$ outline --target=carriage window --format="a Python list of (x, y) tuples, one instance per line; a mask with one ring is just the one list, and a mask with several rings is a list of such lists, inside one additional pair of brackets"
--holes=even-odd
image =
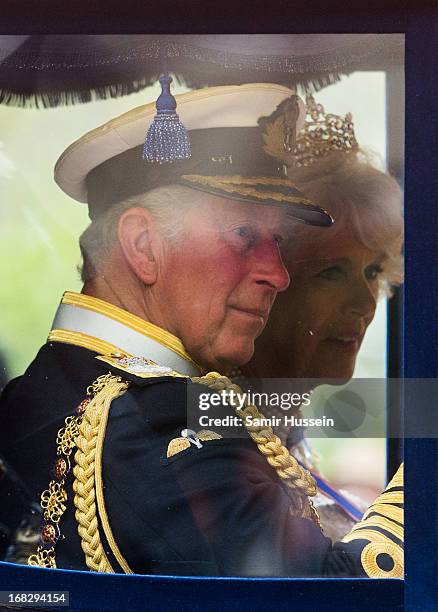
[[(35, 91), (2, 92), (0, 70), (0, 214), (1, 226), (0, 257), (5, 263), (0, 291), (2, 326), (0, 337), (1, 411), (6, 425), (0, 433), (0, 493), (9, 503), (0, 509), (0, 558), (37, 566), (101, 571), (145, 574), (271, 577), (403, 577), (402, 476), (399, 470), (387, 493), (387, 379), (396, 375), (398, 289), (403, 283), (402, 151), (403, 101), (402, 35), (136, 36), (79, 37), (0, 37), (3, 61), (18, 84), (22, 63), (33, 57)], [(73, 52), (60, 63), (56, 91), (44, 86), (47, 66), (58, 63), (61, 53)], [(20, 520), (24, 515), (32, 537), (22, 546)], [(90, 512), (97, 521), (97, 536), (87, 542)], [(81, 74), (86, 57), (97, 64)]]

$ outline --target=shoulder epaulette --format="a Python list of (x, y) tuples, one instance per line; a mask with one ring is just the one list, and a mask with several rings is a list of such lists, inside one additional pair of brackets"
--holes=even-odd
[(107, 364), (111, 367), (111, 371), (123, 376), (133, 382), (141, 385), (152, 379), (165, 378), (189, 378), (189, 377), (171, 369), (170, 367), (162, 366), (151, 360), (143, 357), (133, 356), (128, 356), (116, 353), (114, 354), (96, 356), (96, 359)]
[(403, 558), (404, 530), (403, 510), (404, 504), (403, 477), (403, 465), (402, 463), (397, 472), (385, 490), (366, 511), (361, 521), (355, 524), (351, 532), (342, 539), (342, 543), (355, 543), (364, 542), (360, 555), (360, 562), (365, 573), (368, 577), (379, 578), (387, 577), (394, 578), (403, 578)]

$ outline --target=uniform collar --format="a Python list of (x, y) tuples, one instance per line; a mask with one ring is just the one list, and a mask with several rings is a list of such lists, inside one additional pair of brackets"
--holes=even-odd
[(72, 292), (65, 292), (56, 313), (48, 340), (50, 342), (61, 342), (78, 345), (101, 354), (120, 353), (129, 356), (137, 356), (144, 357), (185, 375), (196, 376), (200, 374), (201, 368), (191, 358), (178, 338), (165, 330), (105, 301), (83, 294)]

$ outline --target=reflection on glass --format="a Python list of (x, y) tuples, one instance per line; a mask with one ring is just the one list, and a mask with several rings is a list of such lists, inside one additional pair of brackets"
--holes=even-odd
[[(2, 287), (6, 323), (3, 343), (10, 372), (18, 375), (43, 343), (60, 295), (66, 288), (47, 341), (24, 377), (8, 386), (1, 400), (6, 426), (0, 438), (0, 451), (25, 487), (23, 505), (41, 496), (42, 527), (29, 526), (28, 539), (22, 547), (16, 535), (8, 559), (33, 565), (131, 573), (258, 576), (402, 576), (402, 473), (368, 511), (370, 498), (354, 498), (321, 479), (301, 429), (256, 424), (264, 416), (257, 406), (244, 404), (237, 413), (244, 435), (226, 439), (213, 427), (188, 429), (186, 414), (186, 386), (199, 385), (211, 401), (219, 390), (226, 409), (235, 416), (230, 398), (248, 378), (335, 379), (343, 383), (352, 377), (361, 345), (375, 314), (378, 300), (401, 282), (402, 220), (399, 188), (366, 150), (384, 151), (384, 74), (357, 73), (304, 102), (290, 88), (269, 84), (213, 89), (178, 98), (178, 112), (191, 137), (192, 157), (169, 164), (147, 163), (141, 158), (142, 143), (156, 111), (151, 104), (111, 124), (111, 118), (157, 95), (157, 88), (123, 99), (37, 113), (1, 107), (0, 122), (4, 129), (1, 161), (5, 239), (2, 247), (15, 254)], [(350, 466), (358, 457), (345, 459), (336, 480), (357, 479)], [(73, 140), (54, 173), (63, 194), (48, 179), (59, 153)], [(316, 466), (333, 474), (337, 448), (330, 447), (327, 462)], [(34, 142), (45, 142), (40, 157), (29, 151), (29, 131)], [(81, 282), (76, 273), (79, 233), (82, 257)], [(108, 121), (105, 128), (76, 141), (84, 132)], [(361, 109), (359, 86), (368, 92), (366, 107)], [(71, 202), (87, 200), (92, 223), (87, 227), (86, 206)], [(161, 136), (165, 139), (173, 126), (166, 118)], [(171, 140), (168, 155), (178, 153), (178, 141)], [(303, 383), (298, 388), (303, 397), (314, 390)], [(384, 351), (373, 349), (382, 364)], [(353, 110), (356, 136), (348, 114)]]

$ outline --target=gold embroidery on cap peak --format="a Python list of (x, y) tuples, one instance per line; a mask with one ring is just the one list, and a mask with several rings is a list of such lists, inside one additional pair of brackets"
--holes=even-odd
[(245, 196), (250, 196), (262, 201), (272, 200), (282, 202), (297, 203), (314, 206), (313, 202), (301, 196), (288, 195), (272, 191), (260, 191), (250, 186), (257, 185), (262, 185), (283, 186), (293, 188), (292, 183), (286, 179), (265, 177), (253, 178), (244, 177), (239, 175), (229, 176), (182, 175), (182, 179), (188, 182), (211, 187), (215, 189), (219, 189), (227, 193), (236, 193)]

